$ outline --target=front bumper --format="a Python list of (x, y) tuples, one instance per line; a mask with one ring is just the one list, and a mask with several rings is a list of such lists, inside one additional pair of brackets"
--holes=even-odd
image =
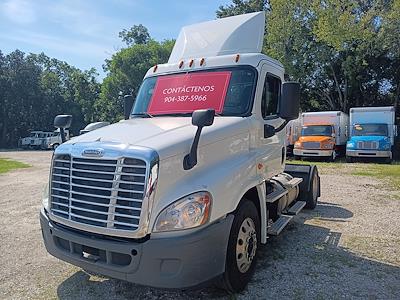
[(232, 214), (206, 227), (184, 235), (154, 238), (150, 237), (147, 241), (139, 242), (126, 239), (116, 240), (115, 238), (93, 235), (56, 224), (49, 219), (43, 210), (40, 214), (40, 221), (45, 245), (48, 252), (58, 258), (89, 271), (143, 285), (164, 288), (184, 288), (197, 286), (218, 276), (225, 271), (225, 260), (230, 230), (233, 219)]
[(315, 149), (296, 149), (296, 147), (293, 151), (294, 155), (299, 156), (319, 157), (328, 157), (332, 156), (334, 150), (332, 149), (327, 150)]
[(351, 157), (373, 157), (388, 158), (392, 158), (392, 152), (389, 150), (385, 151), (369, 150), (348, 150), (347, 148), (346, 152), (346, 156)]

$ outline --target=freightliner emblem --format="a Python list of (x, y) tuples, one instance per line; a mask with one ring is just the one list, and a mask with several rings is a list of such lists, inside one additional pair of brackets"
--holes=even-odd
[(104, 149), (98, 148), (96, 149), (87, 149), (83, 150), (82, 154), (83, 156), (92, 157), (102, 157), (104, 154)]

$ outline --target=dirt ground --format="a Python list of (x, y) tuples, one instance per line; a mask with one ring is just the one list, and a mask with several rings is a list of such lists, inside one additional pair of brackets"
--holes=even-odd
[(43, 244), (39, 224), (39, 214), (42, 190), (47, 181), (51, 152), (0, 152), (0, 157), (6, 157), (32, 164), (31, 168), (16, 170), (0, 176), (0, 241), (0, 299), (136, 299), (332, 299), (400, 299), (400, 208), (399, 191), (393, 191), (387, 183), (370, 177), (351, 176), (349, 171), (355, 164), (346, 165), (345, 169), (320, 168), (322, 192), (319, 204), (315, 210), (301, 212), (279, 237), (268, 239), (268, 244), (262, 247), (256, 273), (246, 291), (238, 295), (230, 296), (219, 290), (212, 288), (190, 291), (168, 291), (139, 286), (122, 281), (90, 275), (47, 254)]

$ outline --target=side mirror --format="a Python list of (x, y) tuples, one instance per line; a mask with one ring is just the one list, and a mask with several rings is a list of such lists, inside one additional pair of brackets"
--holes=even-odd
[(289, 121), (298, 118), (299, 114), (300, 102), (300, 84), (297, 82), (284, 82), (282, 85), (282, 94), (278, 112), (278, 116), (284, 120)]
[(215, 110), (211, 109), (204, 109), (202, 110), (197, 110), (192, 113), (192, 125), (200, 127), (209, 126), (211, 126), (213, 123), (215, 114)]
[(65, 130), (66, 128), (70, 128), (72, 121), (72, 115), (57, 115), (54, 120), (54, 125), (55, 127), (60, 129), (60, 134), (62, 143), (64, 143), (66, 141)]
[(72, 115), (57, 115), (54, 120), (54, 127), (59, 128), (64, 128), (62, 129), (68, 128), (71, 126), (72, 120)]
[(201, 132), (204, 126), (212, 126), (214, 119), (215, 113), (215, 109), (209, 109), (205, 110), (197, 110), (192, 113), (192, 125), (197, 126), (197, 130), (191, 147), (190, 153), (185, 156), (183, 162), (183, 166), (184, 170), (188, 170), (194, 167), (197, 163), (197, 150)]
[(132, 95), (125, 95), (124, 98), (124, 116), (125, 120), (129, 119), (129, 118), (131, 114), (132, 108), (134, 103), (134, 99)]

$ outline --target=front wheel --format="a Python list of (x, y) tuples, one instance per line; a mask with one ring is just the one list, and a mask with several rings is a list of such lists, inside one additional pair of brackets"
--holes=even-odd
[(332, 154), (329, 160), (331, 161), (329, 162), (334, 162), (336, 159), (337, 155), (335, 149), (332, 153)]
[(226, 258), (225, 271), (222, 277), (221, 286), (229, 292), (236, 293), (244, 290), (251, 278), (254, 272), (257, 258), (257, 253), (260, 243), (260, 221), (258, 212), (254, 204), (248, 200), (244, 200), (239, 206), (235, 214), (230, 233)]
[(52, 145), (52, 149), (55, 150), (58, 148), (59, 144), (57, 143), (56, 143)]

